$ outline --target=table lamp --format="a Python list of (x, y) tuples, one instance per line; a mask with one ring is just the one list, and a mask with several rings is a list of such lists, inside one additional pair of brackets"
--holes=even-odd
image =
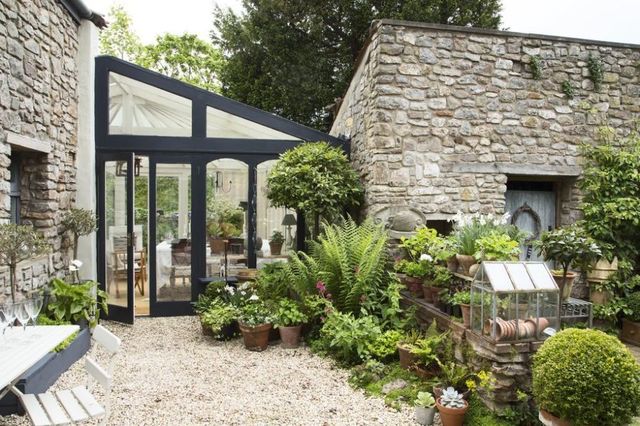
[(286, 227), (287, 231), (286, 232), (286, 239), (285, 243), (287, 249), (291, 249), (293, 245), (293, 237), (291, 233), (291, 227), (297, 225), (297, 221), (295, 216), (290, 213), (286, 213), (282, 221), (281, 225)]

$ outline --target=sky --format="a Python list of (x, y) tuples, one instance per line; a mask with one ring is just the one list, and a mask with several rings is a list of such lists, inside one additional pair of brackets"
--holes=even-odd
[[(502, 0), (503, 8), (503, 27), (511, 31), (640, 44), (640, 26), (637, 21), (640, 14), (640, 0)], [(181, 34), (185, 32), (197, 33), (202, 39), (208, 39), (213, 26), (212, 14), (215, 6), (229, 7), (238, 12), (242, 10), (241, 0), (83, 0), (95, 12), (106, 13), (113, 4), (121, 4), (133, 19), (134, 29), (144, 43), (152, 43), (157, 36), (166, 32)]]

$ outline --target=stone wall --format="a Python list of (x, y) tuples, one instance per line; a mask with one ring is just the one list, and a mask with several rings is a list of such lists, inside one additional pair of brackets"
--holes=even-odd
[[(503, 213), (508, 180), (515, 176), (559, 182), (557, 218), (559, 223), (569, 223), (578, 218), (580, 196), (574, 184), (580, 173), (580, 143), (593, 142), (598, 127), (606, 124), (627, 135), (640, 111), (640, 47), (560, 38), (395, 21), (382, 21), (374, 24), (368, 44), (360, 59), (358, 70), (337, 114), (331, 134), (350, 137), (352, 162), (360, 173), (366, 189), (366, 204), (369, 211), (392, 205), (406, 205), (418, 208), (431, 220), (449, 218), (459, 210), (464, 212)], [(586, 64), (590, 54), (601, 59), (604, 71), (602, 87), (596, 91)], [(534, 79), (531, 65), (532, 57), (540, 58), (542, 78)], [(566, 80), (576, 89), (573, 99), (569, 99), (561, 88)]]
[[(47, 239), (50, 245), (50, 255), (22, 263), (19, 272), (20, 286), (29, 289), (47, 282), (51, 275), (63, 273), (69, 242), (60, 227), (61, 218), (71, 206), (75, 197), (75, 156), (77, 140), (77, 117), (78, 113), (76, 60), (78, 49), (78, 25), (57, 0), (0, 0), (0, 114), (0, 219), (7, 222), (10, 210), (9, 187), (11, 157), (16, 154), (16, 147), (7, 142), (10, 133), (42, 141), (50, 147), (50, 153), (19, 151), (22, 159), (21, 178), (21, 213), (22, 223), (34, 225)], [(8, 292), (8, 277), (6, 271), (0, 278), (0, 292)]]

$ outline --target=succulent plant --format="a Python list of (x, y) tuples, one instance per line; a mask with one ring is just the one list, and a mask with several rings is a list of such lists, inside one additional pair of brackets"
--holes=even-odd
[(465, 407), (465, 402), (462, 395), (458, 392), (452, 387), (447, 387), (442, 393), (440, 400), (440, 405), (450, 408), (456, 408), (461, 409)]
[(430, 392), (424, 392), (420, 391), (419, 393), (418, 391), (417, 397), (415, 401), (415, 405), (421, 407), (430, 408), (428, 407), (433, 407), (435, 404), (435, 400)]

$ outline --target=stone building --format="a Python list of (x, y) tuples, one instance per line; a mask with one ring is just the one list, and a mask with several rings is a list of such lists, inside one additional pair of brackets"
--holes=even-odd
[[(61, 273), (68, 261), (69, 239), (60, 227), (62, 216), (75, 204), (94, 209), (95, 200), (76, 200), (76, 193), (94, 185), (92, 164), (82, 159), (93, 155), (92, 119), (93, 109), (93, 52), (97, 46), (97, 26), (105, 25), (102, 17), (93, 13), (79, 0), (0, 0), (0, 220), (33, 225), (46, 237), (50, 246), (49, 254), (19, 265), (19, 287), (31, 288), (46, 282), (51, 275)], [(8, 291), (8, 269), (4, 266), (0, 278), (0, 291)], [(80, 173), (87, 177), (78, 183), (76, 177)]]
[[(580, 216), (579, 195), (575, 183), (581, 172), (580, 143), (593, 142), (599, 127), (606, 124), (621, 134), (628, 134), (640, 112), (640, 46), (625, 44), (388, 20), (374, 22), (349, 88), (338, 110), (331, 132), (351, 139), (351, 157), (365, 184), (367, 213), (374, 214), (388, 207), (408, 206), (420, 210), (431, 224), (442, 227), (457, 211), (491, 213), (513, 212), (527, 203), (540, 217), (538, 231), (573, 222)], [(593, 80), (598, 80), (598, 70), (590, 71), (593, 66), (600, 67), (601, 86), (596, 90)], [(530, 219), (521, 217), (525, 227), (536, 228)]]

